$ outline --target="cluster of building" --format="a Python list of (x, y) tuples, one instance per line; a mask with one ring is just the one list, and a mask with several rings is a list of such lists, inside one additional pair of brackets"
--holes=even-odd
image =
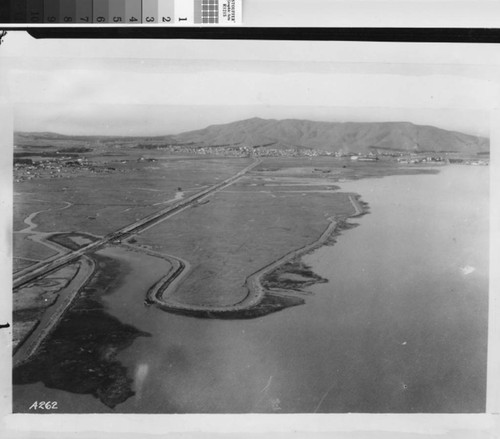
[[(373, 153), (370, 152), (369, 154), (356, 154), (358, 153), (349, 154), (351, 160), (356, 161), (364, 161), (371, 162), (378, 161), (379, 159), (377, 155)], [(343, 155), (339, 156), (342, 157), (342, 156)]]
[(479, 160), (461, 158), (457, 157), (439, 157), (441, 156), (424, 157), (411, 155), (413, 156), (407, 157), (398, 158), (397, 161), (402, 164), (440, 163), (443, 164), (458, 164), (478, 166), (478, 165), (485, 166), (489, 165), (489, 160), (485, 159), (477, 159)]
[(238, 157), (315, 157), (326, 156), (362, 162), (378, 162), (380, 159), (396, 161), (402, 164), (449, 163), (448, 157), (435, 153), (431, 154), (427, 153), (412, 153), (401, 151), (373, 151), (366, 153), (358, 153), (338, 151), (328, 151), (311, 148), (280, 145), (277, 147), (275, 143), (267, 145), (252, 146), (236, 145), (224, 145), (202, 146), (194, 144), (184, 145), (166, 144), (152, 146), (150, 145), (146, 146), (138, 145), (139, 148), (162, 150), (171, 153), (184, 154), (207, 155)]
[(450, 164), (473, 165), (471, 166), (487, 166), (489, 165), (489, 161), (484, 159), (476, 160), (470, 160), (458, 158), (450, 158), (449, 161)]
[(408, 164), (429, 163), (443, 163), (447, 161), (448, 160), (440, 156), (427, 156), (409, 155), (411, 156), (397, 158), (397, 161), (402, 164)]
[[(318, 151), (311, 148), (287, 147), (274, 148), (268, 145), (254, 146), (217, 145), (211, 146), (181, 145), (157, 145), (154, 149), (160, 150), (172, 153), (186, 154), (209, 155), (240, 157), (312, 157), (322, 155), (330, 155), (323, 151)], [(146, 149), (153, 149), (149, 147)]]
[(85, 173), (108, 173), (115, 172), (116, 168), (109, 167), (101, 165), (97, 165), (89, 160), (80, 158), (74, 159), (67, 157), (62, 157), (37, 161), (27, 158), (16, 158), (14, 161), (14, 182), (20, 182), (34, 179), (45, 178), (63, 178), (84, 172)]
[[(136, 145), (136, 147), (147, 149), (155, 149), (180, 154), (210, 155), (236, 157), (313, 157), (326, 156), (362, 162), (376, 162), (381, 159), (385, 160), (396, 161), (401, 164), (424, 164), (428, 163), (445, 164), (460, 164), (478, 166), (488, 165), (488, 158), (475, 159), (453, 158), (449, 155), (429, 154), (389, 151), (362, 153), (345, 153), (341, 151), (330, 152), (308, 148), (273, 144), (254, 146), (232, 145), (199, 146), (193, 145), (161, 145), (149, 146)], [(105, 163), (96, 163), (84, 158), (75, 158), (75, 156), (62, 156), (39, 160), (19, 156), (14, 158), (14, 182), (19, 182), (39, 178), (63, 178), (82, 173), (100, 173), (127, 172), (122, 166), (110, 167)], [(119, 159), (112, 162), (124, 164), (134, 161), (141, 162), (157, 162), (156, 158), (147, 158), (142, 156), (136, 159), (128, 160)]]

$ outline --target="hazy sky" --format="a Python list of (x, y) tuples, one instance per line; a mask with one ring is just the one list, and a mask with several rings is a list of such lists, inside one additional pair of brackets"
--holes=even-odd
[(23, 33), (10, 32), (0, 50), (0, 95), (13, 107), (15, 129), (23, 131), (52, 131), (71, 134), (154, 135), (174, 133), (256, 116), (267, 118), (298, 118), (329, 121), (408, 121), (482, 135), (489, 134), (489, 110), (495, 107), (499, 97), (498, 50), (487, 46), (317, 42), (289, 42), (211, 41), (35, 40)]

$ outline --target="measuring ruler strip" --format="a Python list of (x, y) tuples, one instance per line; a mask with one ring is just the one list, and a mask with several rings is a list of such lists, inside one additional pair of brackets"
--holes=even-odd
[(74, 25), (78, 24), (85, 25), (95, 24), (100, 25), (112, 24), (121, 25), (154, 25), (158, 26), (211, 25), (223, 26), (227, 25), (242, 24), (242, 0), (0, 0), (0, 2), (6, 2), (7, 6), (1, 9), (2, 14), (0, 23), (54, 24)]

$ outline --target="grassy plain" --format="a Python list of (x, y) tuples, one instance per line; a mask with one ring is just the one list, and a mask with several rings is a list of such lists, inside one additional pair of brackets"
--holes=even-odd
[[(40, 194), (33, 192), (28, 192), (24, 193), (14, 193), (14, 206), (13, 229), (15, 231), (20, 231), (27, 228), (28, 226), (24, 221), (29, 215), (42, 210), (54, 208), (56, 207), (53, 203), (49, 204), (39, 200)], [(16, 189), (18, 188), (16, 183)]]
[[(191, 270), (176, 292), (176, 299), (186, 303), (223, 305), (236, 303), (246, 296), (245, 280), (248, 276), (287, 253), (315, 241), (327, 227), (332, 217), (343, 218), (353, 215), (355, 211), (346, 193), (339, 192), (336, 183), (343, 180), (393, 174), (422, 172), (416, 168), (405, 168), (389, 161), (362, 163), (328, 157), (310, 158), (266, 158), (258, 167), (234, 184), (135, 237), (138, 244), (148, 246), (157, 251), (181, 257), (190, 262)], [(189, 196), (234, 174), (252, 162), (252, 158), (229, 158), (196, 156), (186, 157), (167, 155), (161, 151), (130, 150), (86, 155), (87, 159), (114, 168), (116, 173), (82, 173), (64, 178), (46, 178), (17, 182), (15, 188), (17, 194), (14, 211), (14, 224), (21, 229), (27, 226), (22, 222), (28, 214), (42, 210), (35, 218), (37, 231), (56, 233), (80, 232), (103, 236), (165, 207), (180, 195)], [(43, 259), (42, 249), (29, 240), (16, 238), (14, 257)]]
[(329, 224), (328, 216), (337, 215), (351, 216), (353, 208), (346, 194), (316, 192), (290, 193), (288, 189), (282, 193), (265, 188), (262, 183), (252, 186), (257, 181), (254, 174), (210, 198), (210, 202), (187, 210), (138, 236), (138, 242), (151, 246), (157, 251), (170, 253), (185, 259), (191, 264), (191, 272), (175, 293), (177, 299), (187, 303), (223, 305), (232, 304), (244, 299), (247, 291), (244, 285), (246, 277), (290, 251), (315, 241)]
[(249, 275), (291, 251), (302, 247), (315, 241), (327, 227), (332, 217), (343, 218), (354, 215), (355, 210), (349, 199), (350, 194), (337, 191), (336, 181), (344, 179), (370, 177), (399, 173), (418, 172), (399, 167), (389, 162), (352, 164), (348, 161), (322, 157), (313, 159), (281, 158), (265, 159), (261, 165), (239, 181), (208, 199), (208, 203), (193, 207), (142, 233), (138, 238), (138, 243), (150, 246), (157, 251), (177, 255), (191, 263), (191, 271), (174, 294), (176, 299), (185, 303), (211, 305), (229, 305), (243, 300), (247, 292), (245, 281)]
[(38, 261), (43, 260), (55, 255), (55, 251), (44, 245), (29, 239), (27, 234), (21, 233), (23, 234), (14, 234), (13, 237), (14, 272)]
[[(349, 194), (339, 191), (337, 183), (343, 179), (418, 171), (384, 163), (356, 164), (334, 159), (277, 159), (268, 159), (237, 182), (133, 237), (137, 244), (149, 247), (153, 250), (185, 259), (191, 268), (173, 295), (180, 303), (200, 305), (232, 305), (244, 299), (247, 293), (245, 282), (249, 276), (290, 252), (316, 241), (330, 224), (332, 218), (341, 219), (354, 215), (356, 211)], [(71, 233), (53, 237), (53, 241), (74, 249), (93, 239), (70, 231), (102, 236), (165, 207), (182, 192), (185, 197), (223, 180), (249, 165), (252, 158), (213, 158), (163, 156), (158, 152), (147, 153), (154, 160), (141, 160), (134, 150), (132, 155), (95, 156), (94, 160), (122, 170), (111, 173), (83, 173), (66, 178), (44, 178), (15, 182), (14, 223), (18, 230), (26, 229), (24, 219), (35, 212), (41, 212), (31, 220), (37, 225), (34, 231), (56, 234)], [(101, 299), (131, 267), (117, 260), (93, 255), (97, 264), (97, 271), (48, 338), (44, 341), (33, 360), (16, 368), (14, 374), (14, 384), (27, 384), (42, 381), (48, 387), (62, 388), (75, 393), (92, 394), (111, 408), (133, 395), (132, 382), (126, 369), (116, 358), (116, 353), (130, 345), (136, 337), (148, 335), (109, 314)], [(15, 337), (17, 346), (33, 331), (46, 309), (56, 298), (65, 276), (60, 275), (60, 281), (30, 285), (14, 293), (15, 315)], [(286, 263), (264, 281), (266, 287), (298, 289), (323, 280), (295, 259)], [(30, 239), (23, 233), (14, 235), (14, 257), (42, 259), (55, 253)], [(304, 299), (292, 295), (286, 299), (266, 294), (261, 310), (262, 314), (302, 303)]]
[[(114, 231), (166, 206), (175, 199), (181, 189), (184, 196), (189, 196), (234, 174), (252, 162), (250, 159), (238, 159), (186, 157), (166, 156), (160, 151), (147, 151), (131, 150), (112, 154), (86, 155), (88, 159), (108, 167), (113, 167), (117, 172), (105, 173), (97, 173), (83, 172), (63, 178), (39, 178), (15, 182), (14, 187), (15, 191), (13, 228), (15, 232), (29, 227), (23, 222), (32, 213), (39, 212), (32, 220), (37, 226), (33, 231), (50, 233), (81, 232), (102, 236)], [(27, 236), (14, 234), (14, 258), (44, 259), (55, 253), (25, 238)], [(28, 261), (18, 260), (15, 268), (19, 269), (28, 265)]]
[[(36, 217), (39, 232), (62, 232), (81, 231), (98, 235), (104, 235), (162, 208), (175, 197), (178, 187), (187, 195), (197, 192), (204, 186), (213, 184), (237, 172), (248, 164), (248, 160), (215, 159), (202, 161), (194, 159), (171, 159), (166, 158), (153, 162), (139, 162), (132, 160), (124, 164), (120, 163), (113, 165), (123, 167), (125, 171), (109, 174), (90, 174), (64, 179), (45, 179), (25, 181), (16, 184), (16, 193), (35, 193), (47, 203), (57, 207), (48, 211), (42, 212)], [(24, 219), (29, 209), (14, 207), (14, 215), (17, 224)], [(71, 203), (70, 207), (60, 211), (56, 208), (63, 202)], [(39, 210), (39, 204), (35, 204), (33, 211)]]

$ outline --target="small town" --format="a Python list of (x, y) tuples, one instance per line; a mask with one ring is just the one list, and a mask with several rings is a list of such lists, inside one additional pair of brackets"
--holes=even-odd
[(32, 159), (18, 158), (14, 158), (14, 180), (16, 183), (29, 180), (43, 178), (67, 178), (81, 174), (96, 173), (111, 173), (123, 170), (118, 170), (114, 167), (105, 166), (104, 164), (97, 164), (85, 158), (80, 158), (76, 159), (69, 157), (45, 159), (37, 161)]
[[(458, 157), (456, 153), (431, 154), (400, 152), (388, 152), (378, 153), (370, 152), (366, 154), (356, 153), (344, 153), (340, 151), (334, 152), (301, 147), (272, 148), (268, 146), (234, 146), (222, 145), (218, 146), (170, 145), (155, 146), (154, 148), (138, 145), (134, 148), (161, 151), (171, 154), (186, 154), (193, 155), (235, 157), (295, 157), (310, 158), (323, 156), (360, 162), (395, 161), (401, 165), (444, 164), (454, 164), (478, 166), (486, 166), (490, 163), (488, 158), (476, 159), (469, 159)], [(97, 174), (119, 172), (126, 172), (118, 164), (126, 164), (131, 160), (113, 160), (109, 162), (93, 162), (89, 158), (70, 155), (37, 159), (33, 157), (27, 159), (24, 152), (14, 157), (14, 179), (16, 183), (37, 178), (66, 178), (89, 173)], [(156, 158), (139, 157), (136, 162), (157, 162)]]

